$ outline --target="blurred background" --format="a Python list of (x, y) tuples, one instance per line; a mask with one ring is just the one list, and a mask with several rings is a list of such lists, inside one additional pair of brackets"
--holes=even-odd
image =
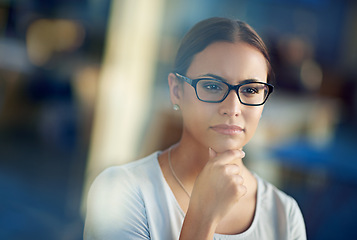
[(294, 197), (298, 202), (304, 215), (309, 239), (357, 239), (357, 137), (357, 3), (351, 0), (167, 0), (12, 0), (0, 0), (0, 239), (82, 239), (86, 193), (95, 176), (106, 167), (132, 161), (157, 150), (162, 150), (179, 139), (181, 127), (180, 115), (171, 109), (167, 81), (179, 43), (185, 32), (197, 22), (207, 17), (222, 16), (237, 18), (248, 22), (262, 37), (270, 50), (275, 76), (275, 91), (266, 105), (260, 125), (255, 136), (246, 148), (246, 164), (254, 171)]

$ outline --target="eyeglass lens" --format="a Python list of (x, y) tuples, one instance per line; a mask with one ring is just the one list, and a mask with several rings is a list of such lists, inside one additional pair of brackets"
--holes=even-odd
[[(226, 96), (229, 90), (228, 85), (222, 82), (213, 80), (203, 79), (198, 81), (196, 87), (197, 95), (201, 100), (206, 101), (210, 101), (214, 102), (223, 100)], [(261, 104), (265, 101), (268, 94), (269, 90), (268, 86), (262, 83), (248, 83), (239, 87), (238, 91), (238, 95), (242, 103), (249, 104)]]

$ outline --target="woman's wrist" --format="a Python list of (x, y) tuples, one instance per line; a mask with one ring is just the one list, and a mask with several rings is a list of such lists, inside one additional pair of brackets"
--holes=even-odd
[(212, 240), (219, 221), (219, 220), (206, 212), (201, 212), (196, 210), (198, 209), (189, 208), (186, 214), (183, 225), (181, 231), (180, 240), (193, 239), (200, 240), (204, 240), (208, 239)]

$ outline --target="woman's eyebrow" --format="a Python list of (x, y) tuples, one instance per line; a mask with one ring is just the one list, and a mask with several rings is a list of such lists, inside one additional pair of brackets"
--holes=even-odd
[(240, 81), (239, 84), (254, 83), (261, 82), (256, 79), (245, 79), (247, 80)]
[(220, 76), (214, 74), (208, 73), (206, 74), (201, 75), (198, 77), (209, 77), (220, 80), (221, 81), (228, 82), (226, 79)]
[[(228, 81), (224, 78), (220, 76), (214, 74), (208, 73), (206, 74), (201, 75), (198, 77), (209, 77), (220, 80), (221, 81), (228, 83)], [(251, 78), (253, 79), (247, 79), (239, 82), (239, 84), (251, 83), (258, 82), (260, 81), (256, 79)]]

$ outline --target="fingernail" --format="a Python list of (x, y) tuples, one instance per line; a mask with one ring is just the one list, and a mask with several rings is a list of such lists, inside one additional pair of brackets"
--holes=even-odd
[(212, 155), (212, 151), (211, 147), (208, 148), (209, 156), (210, 158)]

